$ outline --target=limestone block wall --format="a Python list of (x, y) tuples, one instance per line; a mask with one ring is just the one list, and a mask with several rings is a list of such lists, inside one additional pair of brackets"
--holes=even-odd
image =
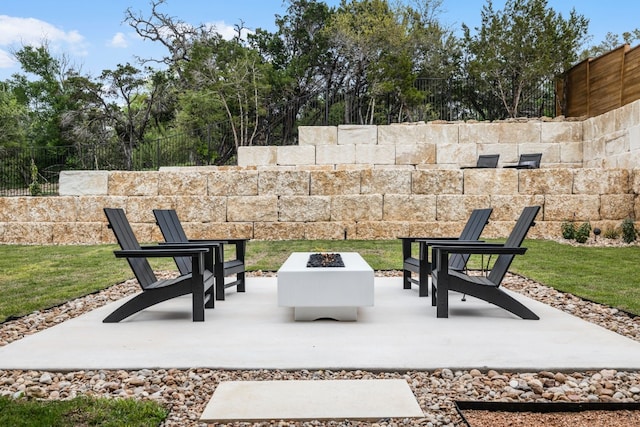
[(240, 147), (238, 153), (238, 165), (260, 167), (314, 165), (329, 165), (342, 168), (369, 165), (378, 168), (415, 168), (454, 169), (475, 164), (478, 156), (484, 154), (500, 154), (499, 167), (516, 163), (521, 154), (542, 152), (542, 168), (572, 168), (579, 167), (617, 169), (634, 169), (640, 159), (640, 101), (635, 101), (616, 110), (585, 120), (545, 119), (486, 122), (448, 122), (438, 121), (425, 123), (396, 124), (381, 126), (363, 126), (355, 125), (299, 127), (299, 146)]
[(598, 116), (587, 119), (583, 123), (584, 139), (584, 167), (621, 168), (630, 169), (637, 168), (640, 163), (640, 101), (636, 101), (622, 107)]
[(518, 120), (499, 122), (438, 122), (382, 125), (351, 125), (308, 127), (299, 127), (299, 146), (240, 147), (238, 153), (238, 165), (248, 167), (319, 165), (344, 168), (371, 165), (376, 168), (453, 169), (473, 165), (480, 154), (500, 154), (499, 166), (517, 163), (520, 154), (543, 152), (543, 167), (583, 167), (583, 140), (582, 121), (567, 121)]
[[(190, 237), (197, 238), (310, 239), (389, 239), (407, 235), (441, 236), (458, 234), (472, 208), (489, 207), (495, 208), (485, 237), (506, 237), (523, 206), (537, 204), (544, 206), (530, 237), (558, 238), (562, 220), (588, 221), (604, 230), (619, 225), (624, 218), (640, 216), (640, 130), (640, 100), (618, 109), (586, 120), (518, 120), (499, 122), (439, 122), (377, 126), (299, 127), (299, 146), (239, 147), (237, 167), (167, 168), (152, 172), (91, 171), (66, 171), (61, 174), (59, 197), (0, 197), (0, 243), (49, 244), (114, 242), (111, 231), (107, 229), (102, 207), (124, 207), (141, 242), (161, 240), (151, 212), (154, 208), (176, 208)], [(543, 152), (541, 170), (509, 170), (500, 166), (516, 163), (520, 154)], [(460, 169), (475, 164), (478, 155), (500, 153), (499, 168), (486, 170)]]
[(311, 165), (307, 166), (179, 168), (169, 168), (155, 172), (125, 172), (111, 171), (64, 172), (61, 178), (61, 197), (0, 197), (0, 243), (57, 244), (115, 242), (101, 210), (105, 207), (124, 207), (140, 242), (162, 240), (151, 211), (155, 208), (173, 208), (177, 210), (188, 234), (194, 238), (222, 238), (241, 237), (264, 240), (289, 239), (389, 239), (407, 235), (442, 236), (457, 235), (473, 208), (494, 207), (491, 221), (483, 235), (487, 237), (506, 237), (523, 206), (538, 204), (543, 207), (536, 226), (528, 236), (536, 238), (555, 238), (560, 236), (560, 225), (563, 220), (589, 221), (602, 229), (620, 224), (622, 220), (639, 214), (640, 173), (636, 170), (588, 168), (545, 168), (534, 170), (499, 169), (442, 169), (376, 168), (372, 165), (337, 169), (332, 166)]

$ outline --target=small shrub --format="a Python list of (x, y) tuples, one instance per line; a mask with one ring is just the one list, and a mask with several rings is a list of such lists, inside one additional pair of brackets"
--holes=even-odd
[(616, 227), (608, 227), (604, 230), (603, 235), (603, 237), (609, 239), (615, 240), (619, 238), (620, 238), (620, 229)]
[(634, 221), (630, 218), (626, 218), (622, 223), (621, 228), (622, 238), (625, 243), (630, 243), (635, 241), (638, 233), (635, 228)]
[(585, 243), (588, 239), (590, 235), (591, 231), (591, 226), (589, 222), (585, 222), (579, 226), (575, 232), (575, 241), (579, 243)]
[(32, 196), (37, 196), (42, 195), (42, 188), (38, 180), (39, 173), (36, 165), (32, 158), (31, 163), (31, 182), (29, 186), (29, 191)]
[(574, 221), (570, 220), (566, 220), (562, 222), (561, 226), (562, 238), (570, 240), (575, 238), (576, 230), (575, 224)]

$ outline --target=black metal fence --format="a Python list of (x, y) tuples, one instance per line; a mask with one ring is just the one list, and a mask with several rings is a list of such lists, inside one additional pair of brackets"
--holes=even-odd
[[(207, 127), (142, 143), (130, 150), (118, 144), (52, 147), (0, 148), (0, 196), (19, 195), (57, 195), (60, 170), (156, 170), (163, 166), (187, 166), (231, 163), (235, 161), (235, 145), (230, 124), (218, 123)], [(396, 122), (441, 120), (454, 121), (471, 119), (484, 120), (505, 118), (501, 101), (487, 96), (467, 81), (455, 81), (440, 79), (419, 79), (415, 86), (423, 95), (421, 102), (413, 105), (405, 105), (392, 94), (379, 96), (374, 99), (340, 92), (336, 93), (321, 92), (283, 105), (271, 105), (256, 125), (257, 133), (250, 145), (291, 145), (297, 143), (297, 126), (353, 124), (388, 124)], [(549, 81), (523, 97), (522, 117), (555, 116), (555, 95), (553, 82)]]

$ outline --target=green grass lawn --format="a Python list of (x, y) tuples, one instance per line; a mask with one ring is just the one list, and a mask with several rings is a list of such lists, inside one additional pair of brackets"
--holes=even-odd
[(6, 397), (0, 397), (0, 425), (16, 427), (32, 427), (36, 426), (57, 427), (80, 426), (113, 427), (129, 426), (146, 427), (158, 426), (168, 416), (168, 411), (156, 402), (146, 401), (138, 401), (131, 399), (112, 399), (79, 397), (71, 400), (59, 401), (17, 400)]

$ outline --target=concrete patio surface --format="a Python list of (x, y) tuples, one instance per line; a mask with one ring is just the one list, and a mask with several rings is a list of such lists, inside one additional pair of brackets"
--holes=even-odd
[(539, 321), (522, 320), (501, 309), (470, 297), (464, 303), (455, 292), (450, 295), (450, 318), (438, 320), (430, 298), (418, 298), (417, 289), (403, 290), (401, 277), (375, 277), (375, 306), (360, 308), (357, 322), (322, 320), (311, 322), (293, 322), (293, 309), (277, 306), (276, 278), (247, 278), (247, 293), (227, 292), (227, 301), (216, 301), (216, 309), (206, 311), (205, 322), (191, 322), (190, 297), (178, 298), (155, 306), (116, 324), (104, 324), (101, 320), (123, 302), (118, 301), (0, 348), (0, 369), (26, 369), (59, 371), (97, 369), (188, 368), (198, 367), (228, 369), (357, 369), (394, 371), (473, 368), (528, 371), (601, 369), (640, 370), (640, 343), (523, 296), (515, 295), (541, 317)]

